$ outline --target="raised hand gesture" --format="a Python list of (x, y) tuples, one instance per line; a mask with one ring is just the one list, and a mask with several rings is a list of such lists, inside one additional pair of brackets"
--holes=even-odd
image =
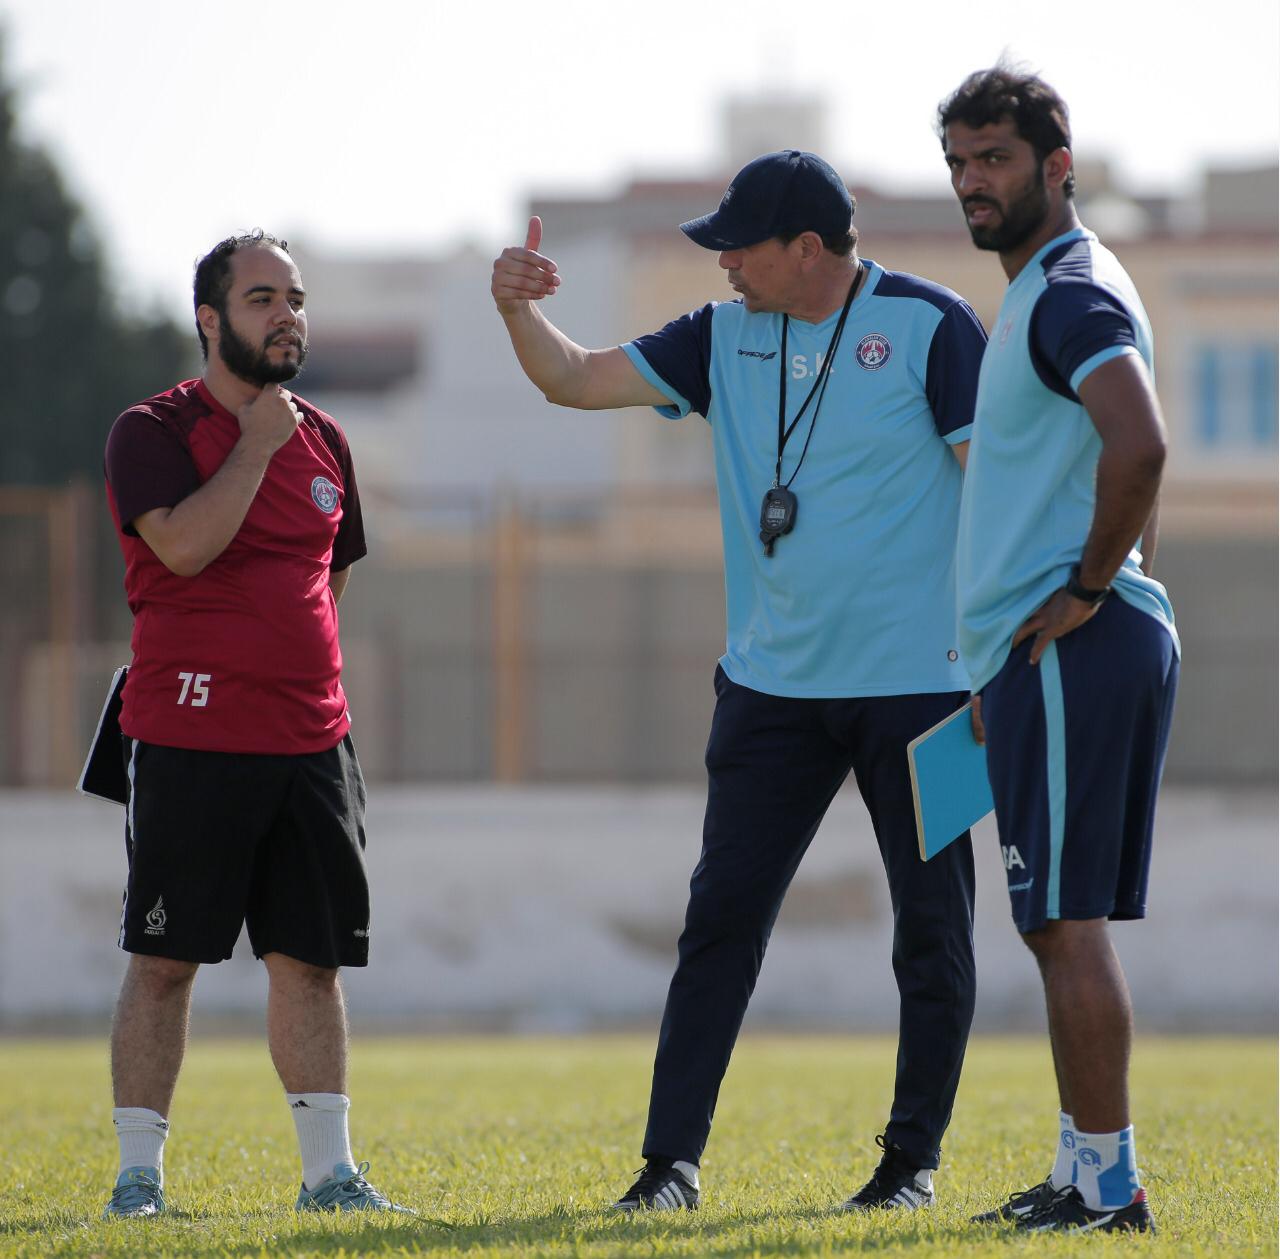
[(524, 302), (535, 301), (554, 294), (561, 282), (555, 262), (538, 252), (542, 236), (542, 224), (539, 217), (532, 216), (529, 223), (524, 247), (507, 247), (495, 261), (490, 291), (501, 313), (514, 313)]

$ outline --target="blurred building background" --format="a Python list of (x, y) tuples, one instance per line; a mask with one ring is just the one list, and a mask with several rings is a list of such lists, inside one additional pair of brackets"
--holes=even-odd
[[(342, 607), (346, 681), (367, 776), (374, 781), (637, 782), (698, 781), (711, 703), (710, 673), (723, 645), (723, 589), (709, 437), (699, 416), (673, 424), (648, 411), (576, 413), (549, 406), (521, 375), (487, 293), (491, 255), (469, 248), (441, 257), (369, 258), (311, 250), (305, 240), (292, 243), (309, 291), (313, 350), (300, 391), (343, 423), (355, 452), (370, 543)], [(1171, 781), (1272, 784), (1277, 762), (1277, 168), (1206, 170), (1193, 197), (1129, 196), (1120, 173), (1083, 153), (1078, 160), (1080, 217), (1119, 254), (1142, 293), (1156, 334), (1158, 384), (1171, 435), (1157, 571), (1172, 592), (1186, 663), (1168, 769)], [(0, 610), (0, 784), (54, 786), (73, 781), (112, 668), (128, 659), (129, 621), (100, 481), (92, 476), (58, 487), (0, 486), (0, 554), (11, 595)], [(690, 245), (675, 225), (715, 206), (732, 171), (756, 152), (791, 145), (841, 153), (817, 99), (757, 96), (724, 106), (723, 167), (694, 182), (640, 174), (611, 196), (588, 199), (535, 191), (528, 208), (544, 220), (543, 251), (557, 260), (565, 282), (548, 312), (571, 337), (591, 346), (614, 345), (728, 292), (714, 255)], [(857, 165), (843, 164), (855, 191), (862, 256), (945, 283), (966, 297), (989, 327), (1003, 293), (995, 257), (973, 250), (951, 195), (900, 195), (858, 183)]]
[[(395, 258), (323, 250), (291, 241), (308, 289), (313, 349), (300, 392), (341, 420), (355, 453), (370, 545), (341, 606), (346, 685), (367, 778), (378, 964), (347, 979), (352, 1014), (369, 1024), (557, 1031), (652, 1022), (662, 1004), (698, 838), (712, 668), (724, 645), (723, 583), (709, 436), (699, 416), (673, 424), (648, 411), (576, 414), (547, 405), (520, 373), (488, 294), (490, 250)], [(1206, 170), (1190, 197), (1133, 197), (1118, 170), (1079, 155), (1080, 215), (1120, 256), (1141, 290), (1156, 332), (1159, 385), (1171, 436), (1157, 570), (1174, 597), (1186, 659), (1160, 823), (1150, 925), (1116, 934), (1144, 1028), (1268, 1032), (1276, 1021), (1277, 373), (1277, 168)], [(91, 242), (37, 153), (5, 151), (8, 98), (0, 82), (0, 357), (9, 362), (0, 468), (0, 861), (0, 1030), (79, 1026), (106, 1018), (125, 962), (113, 939), (123, 870), (120, 809), (70, 793), (109, 678), (129, 656), (130, 621), (100, 477), (101, 444), (117, 410), (199, 368), (187, 330), (113, 318)], [(585, 199), (537, 189), (528, 200), (565, 279), (549, 313), (570, 336), (593, 347), (616, 344), (729, 292), (713, 256), (686, 242), (676, 225), (715, 206), (731, 173), (757, 152), (794, 145), (831, 153), (852, 181), (863, 256), (943, 282), (966, 296), (989, 327), (1004, 290), (996, 259), (973, 249), (952, 198), (864, 186), (816, 98), (756, 96), (725, 105), (721, 165), (694, 181), (640, 173), (611, 195)], [(887, 897), (866, 813), (844, 790), (787, 900), (748, 1024), (891, 1030), (896, 1024)], [(991, 819), (979, 827), (979, 1028), (1040, 1028), (1040, 984), (1027, 952), (1012, 947)], [(233, 962), (201, 973), (200, 1017), (258, 1018), (263, 974), (241, 948)]]

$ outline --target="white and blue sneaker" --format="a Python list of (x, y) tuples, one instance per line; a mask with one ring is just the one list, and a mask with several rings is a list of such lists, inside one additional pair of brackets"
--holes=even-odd
[(158, 1215), (166, 1211), (166, 1206), (158, 1168), (139, 1166), (124, 1169), (119, 1175), (109, 1201), (103, 1212), (103, 1218), (144, 1218)]
[(312, 1191), (302, 1185), (295, 1207), (297, 1211), (385, 1211), (417, 1215), (413, 1209), (392, 1202), (364, 1179), (364, 1174), (371, 1166), (366, 1160), (357, 1168), (344, 1163), (335, 1167), (333, 1176), (321, 1182)]

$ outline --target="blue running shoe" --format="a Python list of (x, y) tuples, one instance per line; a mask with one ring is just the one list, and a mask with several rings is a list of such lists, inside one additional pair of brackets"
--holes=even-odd
[(103, 1212), (103, 1218), (140, 1218), (158, 1215), (167, 1210), (158, 1169), (153, 1167), (138, 1166), (125, 1169), (120, 1173), (110, 1199)]
[(357, 1168), (342, 1164), (335, 1167), (333, 1177), (323, 1181), (312, 1190), (302, 1186), (294, 1209), (300, 1211), (358, 1211), (362, 1210), (387, 1211), (416, 1215), (415, 1210), (392, 1202), (368, 1183), (363, 1174), (369, 1170), (370, 1165), (366, 1160)]

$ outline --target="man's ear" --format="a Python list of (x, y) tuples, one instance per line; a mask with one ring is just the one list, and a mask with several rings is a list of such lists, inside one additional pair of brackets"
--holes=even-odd
[(1050, 188), (1061, 188), (1070, 174), (1073, 166), (1073, 159), (1071, 151), (1064, 146), (1052, 151), (1044, 160), (1043, 169), (1046, 186)]
[(219, 332), (220, 319), (218, 311), (208, 304), (203, 304), (196, 309), (196, 321), (207, 339), (211, 341), (216, 340)]
[(820, 257), (824, 251), (825, 247), (820, 236), (814, 231), (806, 231), (797, 239), (801, 249), (800, 256), (802, 261), (809, 263)]

